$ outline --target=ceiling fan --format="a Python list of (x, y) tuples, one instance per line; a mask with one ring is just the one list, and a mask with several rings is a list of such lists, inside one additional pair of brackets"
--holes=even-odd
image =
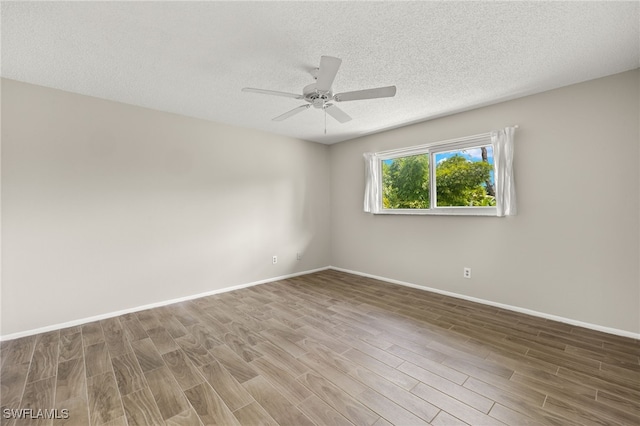
[(312, 74), (317, 81), (302, 88), (302, 94), (298, 94), (253, 88), (243, 88), (241, 91), (286, 97), (303, 100), (308, 102), (274, 118), (273, 121), (282, 121), (311, 107), (321, 109), (341, 123), (345, 123), (353, 119), (334, 104), (347, 101), (392, 97), (396, 94), (396, 86), (391, 86), (339, 93), (332, 93), (332, 85), (341, 64), (341, 59), (329, 56), (322, 56), (319, 67)]

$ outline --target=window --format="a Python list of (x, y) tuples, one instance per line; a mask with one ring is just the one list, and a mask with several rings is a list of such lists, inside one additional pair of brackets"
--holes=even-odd
[(429, 156), (427, 153), (387, 159), (381, 162), (382, 172), (382, 193), (383, 209), (426, 209), (430, 208), (429, 163)]
[[(365, 211), (387, 214), (447, 214), (470, 215), (502, 215), (515, 213), (515, 197), (513, 190), (511, 166), (512, 160), (512, 147), (506, 151), (511, 157), (501, 170), (508, 173), (497, 174), (496, 150), (504, 154), (505, 150), (500, 148), (505, 139), (513, 140), (513, 128), (508, 128), (502, 131), (402, 149), (365, 155), (368, 162), (367, 192), (365, 196)], [(505, 213), (504, 200), (508, 201), (509, 212)], [(498, 190), (504, 191), (508, 194), (501, 196), (497, 195)], [(498, 176), (502, 176), (500, 182), (496, 181)], [(503, 185), (508, 181), (509, 185)]]
[(435, 179), (436, 197), (434, 207), (495, 207), (495, 182), (493, 168), (493, 149), (491, 145), (477, 147), (433, 153), (435, 168)]

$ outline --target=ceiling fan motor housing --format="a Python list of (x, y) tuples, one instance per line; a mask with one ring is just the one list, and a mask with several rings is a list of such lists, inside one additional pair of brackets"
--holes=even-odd
[(317, 90), (315, 82), (311, 84), (306, 86), (305, 86), (303, 90), (304, 99), (308, 102), (312, 104), (316, 108), (324, 108), (325, 104), (333, 99), (334, 94), (330, 91), (324, 92)]

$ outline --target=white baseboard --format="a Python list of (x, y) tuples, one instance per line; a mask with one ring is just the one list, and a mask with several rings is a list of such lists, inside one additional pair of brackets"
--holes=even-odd
[(323, 267), (316, 269), (274, 277), (249, 283), (234, 286), (168, 300), (108, 313), (52, 325), (6, 335), (0, 337), (0, 341), (11, 340), (18, 338), (71, 327), (130, 313), (168, 305), (194, 299), (241, 289), (253, 286), (272, 282), (294, 277), (322, 271), (329, 269), (331, 267)]
[(500, 308), (507, 310), (547, 319), (581, 327), (615, 335), (636, 339), (640, 339), (640, 333), (636, 333), (624, 330), (617, 329), (584, 322), (541, 312), (482, 299), (451, 292), (392, 279), (352, 270), (331, 266), (327, 269), (329, 269), (375, 279), (386, 282), (440, 294), (452, 297)]

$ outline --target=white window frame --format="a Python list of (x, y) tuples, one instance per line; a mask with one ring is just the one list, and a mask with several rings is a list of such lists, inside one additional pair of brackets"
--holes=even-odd
[[(384, 151), (376, 153), (374, 166), (377, 167), (382, 177), (382, 161), (409, 156), (429, 154), (429, 161), (430, 209), (388, 209), (383, 206), (383, 178), (379, 179), (376, 201), (378, 207), (374, 213), (379, 214), (404, 215), (448, 215), (471, 216), (497, 216), (497, 210), (495, 206), (462, 206), (436, 207), (437, 197), (435, 171), (435, 155), (438, 153), (459, 150), (477, 148), (487, 145), (492, 146), (491, 133), (487, 133), (454, 139), (436, 142), (399, 149)], [(499, 177), (495, 170), (495, 160), (494, 162), (494, 181)]]

